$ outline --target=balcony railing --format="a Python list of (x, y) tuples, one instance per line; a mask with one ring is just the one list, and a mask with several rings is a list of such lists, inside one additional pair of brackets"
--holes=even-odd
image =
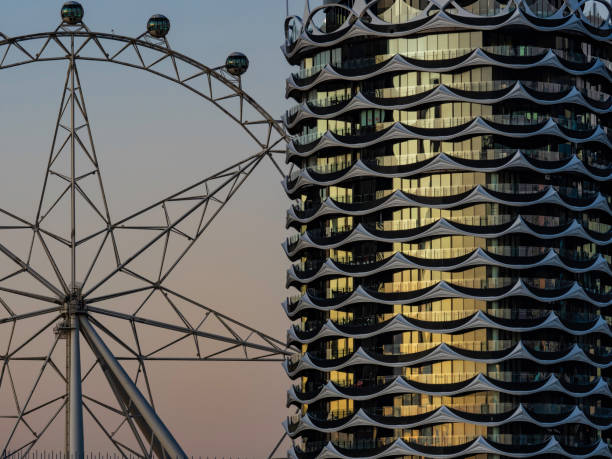
[[(483, 374), (493, 380), (516, 384), (528, 384), (546, 380), (554, 374), (559, 379), (567, 384), (579, 386), (589, 386), (594, 384), (598, 377), (594, 375), (582, 374), (564, 374), (541, 371), (492, 371)], [(455, 372), (453, 373), (407, 374), (403, 377), (408, 381), (412, 381), (423, 384), (434, 385), (456, 384), (468, 381), (478, 376), (479, 372)], [(382, 375), (375, 378), (357, 378), (333, 381), (335, 385), (343, 389), (362, 389), (372, 392), (379, 390), (397, 379), (397, 375)], [(298, 385), (293, 386), (296, 393), (318, 392), (324, 385), (307, 382), (304, 386)], [(611, 378), (604, 377), (602, 378), (608, 385), (612, 382)]]
[[(464, 56), (473, 52), (477, 48), (458, 48), (456, 49), (441, 49), (425, 51), (413, 51), (397, 54), (383, 54), (372, 57), (364, 57), (352, 59), (346, 59), (334, 67), (339, 70), (348, 70), (368, 68), (384, 62), (392, 58), (396, 55), (400, 55), (409, 59), (428, 61), (441, 61), (453, 59)], [(551, 50), (559, 57), (565, 60), (575, 63), (584, 64), (592, 61), (593, 57), (588, 56), (583, 53), (533, 46), (524, 46), (500, 45), (498, 46), (488, 46), (480, 47), (481, 50), (494, 55), (508, 57), (526, 57), (543, 56)], [(303, 79), (311, 77), (315, 75), (328, 65), (328, 63), (324, 63), (301, 69), (292, 76), (297, 79)]]
[[(402, 86), (362, 90), (361, 94), (368, 99), (397, 99), (406, 98), (432, 90), (441, 85), (437, 83), (424, 85)], [(444, 86), (461, 91), (482, 93), (499, 91), (513, 87), (518, 80), (494, 80), (492, 81), (478, 81), (451, 83), (445, 83)], [(536, 81), (521, 81), (522, 85), (536, 92), (550, 94), (560, 93), (569, 91), (574, 85), (570, 83), (559, 83)], [(352, 99), (356, 95), (350, 92), (332, 97), (324, 98), (314, 97), (304, 100), (311, 108), (326, 108), (342, 104)], [(606, 102), (611, 95), (592, 87), (579, 90), (586, 98), (600, 102)], [(299, 110), (301, 105), (295, 105), (286, 112), (286, 118), (290, 120)]]
[[(550, 117), (543, 113), (530, 117), (526, 114), (498, 115), (480, 115), (480, 119), (500, 125), (511, 126), (535, 126), (542, 125), (550, 119), (560, 126), (569, 130), (586, 132), (595, 129), (597, 125), (585, 119), (581, 119), (561, 117)], [(292, 140), (295, 145), (306, 145), (315, 142), (328, 131), (337, 136), (359, 137), (371, 135), (393, 126), (396, 122), (390, 121), (378, 123), (376, 126), (355, 128), (351, 127), (326, 131), (309, 132), (298, 136), (294, 136)], [(426, 118), (402, 121), (402, 124), (409, 128), (413, 127), (421, 129), (446, 129), (453, 128), (470, 123), (475, 120), (477, 116), (464, 116), (462, 117), (430, 118)]]
[[(405, 442), (427, 447), (445, 447), (463, 445), (477, 439), (478, 435), (417, 435), (404, 438)], [(510, 446), (543, 445), (550, 440), (550, 436), (546, 434), (535, 434), (531, 435), (523, 434), (491, 434), (483, 435), (488, 440), (497, 443)], [(331, 442), (337, 447), (349, 450), (367, 450), (384, 447), (390, 445), (397, 440), (397, 437), (385, 437), (369, 440), (364, 439), (352, 440), (340, 440)], [(563, 436), (559, 435), (555, 436), (561, 444), (569, 446), (590, 446), (596, 439), (587, 439), (572, 435)], [(307, 441), (304, 449), (296, 447), (301, 453), (314, 453), (318, 452), (327, 445), (328, 441)]]

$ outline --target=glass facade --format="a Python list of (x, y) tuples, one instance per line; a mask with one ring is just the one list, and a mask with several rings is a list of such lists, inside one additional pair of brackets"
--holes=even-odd
[(308, 16), (287, 18), (284, 52), (289, 63), (299, 68), (287, 79), (287, 96), (297, 103), (283, 118), (292, 139), (286, 156), (293, 169), (284, 184), (293, 203), (287, 214), (287, 227), (296, 230), (283, 246), (294, 265), (288, 270), (287, 285), (297, 291), (283, 305), (293, 323), (287, 338), (302, 351), (284, 364), (293, 383), (286, 402), (298, 412), (287, 419), (286, 430), (295, 441), (289, 457), (302, 459), (320, 457), (433, 457), (490, 458), (513, 457), (611, 457), (612, 399), (612, 269), (612, 163), (611, 119), (612, 59), (610, 5), (590, 0), (576, 5), (554, 0), (429, 2), (424, 0), (328, 1), (307, 8)]

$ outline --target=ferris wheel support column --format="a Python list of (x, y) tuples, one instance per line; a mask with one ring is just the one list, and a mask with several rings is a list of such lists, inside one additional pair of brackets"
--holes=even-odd
[(81, 372), (80, 337), (80, 327), (78, 315), (82, 309), (81, 293), (76, 281), (76, 151), (76, 100), (77, 96), (75, 82), (76, 78), (75, 46), (74, 37), (71, 37), (70, 76), (70, 218), (71, 226), (70, 230), (71, 266), (71, 297), (68, 304), (66, 321), (69, 325), (69, 332), (67, 336), (67, 350), (69, 347), (69, 372), (67, 372), (69, 392), (67, 411), (69, 418), (67, 446), (68, 446), (67, 459), (84, 459), (84, 443)]
[(80, 315), (78, 320), (85, 339), (91, 348), (94, 354), (99, 361), (109, 382), (119, 399), (118, 401), (128, 408), (128, 416), (132, 417), (158, 457), (176, 459), (187, 459), (187, 456), (173, 436), (118, 361), (115, 358), (102, 339), (91, 325), (86, 315)]
[(69, 394), (70, 404), (70, 423), (69, 427), (70, 431), (70, 441), (69, 446), (70, 450), (68, 456), (69, 459), (82, 459), (84, 456), (84, 443), (83, 422), (82, 399), (81, 374), (80, 347), (80, 327), (79, 320), (77, 315), (72, 315), (72, 320), (70, 336), (70, 343), (71, 347), (70, 358), (70, 365), (71, 369), (70, 378), (70, 390)]

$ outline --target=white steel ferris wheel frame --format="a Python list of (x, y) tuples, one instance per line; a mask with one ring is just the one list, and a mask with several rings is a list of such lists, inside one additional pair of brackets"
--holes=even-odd
[[(156, 413), (145, 364), (149, 361), (279, 361), (293, 352), (284, 343), (166, 287), (166, 279), (254, 170), (267, 156), (284, 176), (273, 155), (285, 153), (286, 136), (282, 126), (242, 89), (240, 77), (229, 74), (223, 66), (212, 68), (173, 50), (165, 38), (155, 38), (146, 33), (134, 38), (114, 34), (93, 32), (83, 23), (72, 25), (63, 23), (51, 32), (9, 37), (0, 32), (0, 70), (32, 63), (66, 60), (68, 67), (52, 145), (36, 217), (32, 222), (0, 207), (0, 216), (15, 222), (0, 229), (28, 231), (31, 239), (29, 254), (26, 258), (0, 243), (0, 253), (16, 266), (16, 271), (0, 280), (0, 292), (47, 304), (44, 308), (21, 314), (0, 298), (7, 317), (0, 318), (0, 324), (11, 324), (11, 335), (6, 351), (0, 350), (0, 384), (13, 384), (9, 364), (19, 358), (19, 350), (55, 325), (55, 339), (47, 355), (26, 358), (41, 361), (40, 371), (26, 399), (17, 404), (18, 411), (12, 431), (0, 436), (1, 458), (28, 454), (63, 410), (66, 414), (66, 456), (78, 458), (84, 457), (83, 410), (87, 412), (122, 456), (183, 458), (187, 456)], [(113, 219), (107, 203), (77, 67), (79, 61), (108, 62), (143, 70), (180, 85), (215, 106), (241, 127), (255, 144), (257, 151), (249, 157), (120, 220)], [(89, 404), (107, 405), (82, 393), (82, 384), (94, 367), (81, 371), (81, 338), (89, 346), (115, 397), (124, 419), (137, 441), (138, 449), (132, 449), (114, 438), (114, 434), (93, 414)], [(139, 292), (160, 293), (182, 322), (180, 326), (144, 317), (138, 313), (144, 303), (132, 314), (100, 308), (97, 303), (129, 296)], [(31, 407), (30, 402), (45, 370), (57, 372), (66, 385), (66, 393), (58, 399), (61, 405), (41, 431), (35, 433), (25, 418), (47, 404)], [(136, 325), (168, 330), (181, 335), (177, 340), (145, 354), (140, 345)], [(133, 264), (156, 243), (164, 246), (156, 278), (147, 278), (132, 268)], [(100, 230), (78, 238), (77, 199), (86, 202), (101, 219)], [(69, 200), (69, 237), (45, 227), (45, 220), (62, 199)], [(18, 346), (13, 341), (15, 326), (19, 321), (39, 316), (53, 317), (45, 327), (36, 331)], [(146, 243), (127, 254), (122, 253), (115, 237), (122, 231), (139, 231), (151, 234)], [(100, 316), (123, 320), (130, 324), (136, 346), (129, 345), (100, 321)], [(120, 274), (133, 278), (141, 286), (96, 296), (98, 289)], [(93, 283), (90, 277), (105, 246), (114, 253), (114, 268)], [(77, 266), (80, 246), (98, 240), (96, 253), (81, 278)], [(176, 343), (192, 339), (194, 343), (194, 355), (159, 357), (160, 352)], [(31, 261), (34, 243), (42, 247), (54, 275), (49, 276), (39, 272)], [(45, 294), (5, 286), (5, 281), (24, 275), (49, 293)], [(119, 362), (128, 360), (137, 361), (139, 374), (145, 380), (148, 394), (144, 395)], [(51, 241), (69, 250), (69, 269), (62, 269), (49, 246)], [(52, 356), (60, 338), (66, 341), (66, 370), (62, 372)], [(187, 320), (180, 311), (179, 301), (202, 310), (202, 320), (198, 323)], [(85, 177), (95, 177), (101, 200), (98, 206), (81, 185)], [(12, 447), (13, 435), (21, 423), (32, 433), (32, 441)], [(58, 198), (49, 202), (47, 182), (57, 178), (66, 185)], [(227, 347), (208, 354), (201, 351), (199, 343), (203, 339), (224, 343)], [(169, 257), (168, 246), (171, 237), (183, 239), (184, 245), (174, 258)], [(117, 357), (108, 347), (101, 335), (127, 350), (128, 357)], [(163, 215), (163, 224), (141, 224), (139, 218), (155, 212)], [(214, 320), (221, 324), (228, 334), (205, 332), (205, 324)], [(86, 174), (76, 170), (77, 149), (89, 163)], [(61, 155), (69, 159), (69, 171), (63, 174), (55, 169)], [(175, 203), (181, 203), (183, 211), (173, 216), (168, 209)], [(257, 115), (255, 119), (245, 120), (246, 110)], [(241, 358), (229, 353), (237, 349), (244, 350)], [(197, 223), (186, 230), (185, 225), (192, 220)]]

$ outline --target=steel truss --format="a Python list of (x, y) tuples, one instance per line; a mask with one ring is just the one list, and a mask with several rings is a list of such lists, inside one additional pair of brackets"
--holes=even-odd
[[(285, 134), (281, 125), (243, 90), (240, 79), (219, 68), (213, 69), (173, 50), (166, 39), (155, 39), (146, 33), (134, 38), (90, 31), (84, 23), (74, 27), (63, 24), (52, 32), (10, 38), (0, 33), (0, 70), (36, 62), (67, 61), (68, 67), (39, 202), (32, 221), (0, 208), (0, 233), (28, 237), (29, 245), (22, 253), (0, 238), (0, 257), (6, 257), (0, 279), (0, 395), (4, 389), (13, 395), (14, 413), (0, 413), (0, 420), (10, 421), (10, 428), (0, 436), (2, 458), (28, 454), (64, 411), (66, 422), (66, 455), (73, 457), (84, 456), (83, 417), (89, 416), (122, 457), (187, 457), (156, 413), (147, 363), (153, 361), (279, 361), (293, 352), (286, 344), (215, 310), (168, 287), (166, 280), (256, 168), (268, 157), (283, 176), (273, 154), (284, 153)], [(122, 219), (112, 218), (108, 203), (77, 65), (79, 61), (108, 62), (143, 70), (178, 84), (217, 107), (245, 131), (257, 148), (252, 155)], [(12, 374), (22, 364), (35, 369), (33, 384), (23, 397)], [(104, 376), (113, 400), (105, 401), (85, 389), (96, 372)], [(41, 338), (55, 332), (51, 348), (40, 346)], [(65, 390), (48, 395), (49, 382), (65, 386)], [(87, 366), (81, 352), (86, 349), (93, 357)], [(153, 346), (144, 342), (153, 333), (156, 339)], [(117, 419), (113, 427), (109, 426), (109, 415)], [(134, 245), (135, 233), (143, 241)], [(129, 363), (135, 375), (130, 377)]]

